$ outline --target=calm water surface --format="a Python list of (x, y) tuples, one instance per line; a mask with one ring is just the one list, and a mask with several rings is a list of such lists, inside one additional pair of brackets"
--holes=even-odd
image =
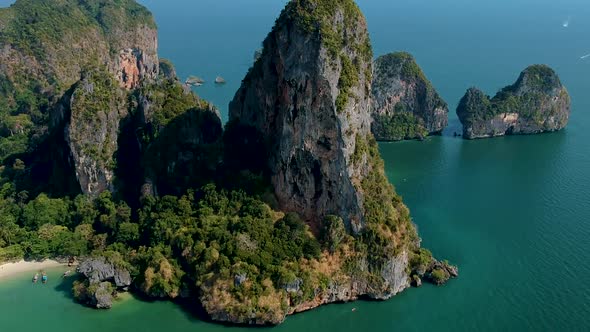
[[(387, 173), (411, 210), (424, 244), (439, 257), (446, 258), (460, 266), (461, 277), (443, 287), (425, 286), (419, 289), (410, 289), (386, 302), (365, 302), (326, 306), (310, 312), (290, 317), (275, 331), (421, 331), (433, 329), (441, 331), (495, 331), (499, 330), (546, 331), (590, 331), (590, 73), (590, 59), (580, 60), (590, 49), (590, 3), (584, 0), (503, 0), (491, 1), (447, 0), (363, 0), (359, 2), (367, 18), (376, 55), (398, 50), (411, 51), (451, 108), (450, 126), (445, 135), (422, 142), (407, 142), (381, 145)], [(200, 95), (218, 105), (227, 119), (227, 106), (251, 63), (253, 56), (285, 3), (281, 0), (143, 0), (155, 14), (160, 30), (160, 52), (175, 63), (180, 76), (198, 75), (210, 82), (196, 90)], [(70, 285), (60, 285), (57, 269), (48, 286), (30, 285), (29, 275), (0, 282), (0, 321), (1, 331), (155, 331), (246, 331), (202, 322), (169, 302), (148, 303), (130, 299), (118, 303), (114, 311), (100, 312), (80, 307), (72, 302), (67, 291)], [(532, 63), (547, 63), (556, 69), (572, 95), (574, 112), (567, 130), (552, 134), (464, 142), (449, 135), (461, 128), (453, 111), (468, 86), (477, 85), (490, 94), (515, 80), (522, 69)], [(218, 74), (229, 82), (221, 88), (211, 83)], [(569, 19), (569, 28), (561, 26)]]

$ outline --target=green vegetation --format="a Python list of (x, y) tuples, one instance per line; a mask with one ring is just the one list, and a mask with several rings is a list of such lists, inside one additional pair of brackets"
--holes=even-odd
[(423, 139), (429, 134), (424, 125), (423, 120), (415, 115), (414, 113), (405, 111), (397, 111), (390, 115), (374, 115), (373, 131), (376, 136), (385, 139), (392, 140), (417, 139)]
[(430, 274), (430, 276), (435, 283), (437, 284), (441, 284), (445, 282), (448, 278), (446, 274), (446, 272), (439, 268), (435, 268)]
[(359, 163), (364, 159), (357, 156), (366, 156), (369, 167), (368, 173), (361, 182), (359, 190), (363, 193), (366, 227), (361, 235), (361, 239), (368, 251), (367, 257), (372, 260), (375, 266), (379, 266), (387, 259), (393, 257), (401, 249), (416, 241), (417, 235), (410, 218), (409, 211), (402, 201), (401, 197), (396, 194), (394, 189), (385, 176), (383, 163), (374, 137), (370, 134), (366, 137), (356, 136), (356, 148), (352, 159), (354, 163)]
[(337, 112), (339, 113), (343, 112), (349, 99), (351, 92), (350, 90), (358, 83), (359, 79), (359, 74), (352, 63), (348, 57), (341, 57), (342, 65), (342, 70), (338, 85), (340, 91), (338, 96), (336, 100), (336, 104)]

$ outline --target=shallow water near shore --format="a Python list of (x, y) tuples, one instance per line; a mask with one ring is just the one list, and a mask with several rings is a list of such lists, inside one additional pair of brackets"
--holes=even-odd
[[(444, 331), (557, 331), (581, 331), (590, 329), (590, 122), (590, 59), (582, 60), (581, 56), (590, 53), (590, 4), (585, 0), (502, 0), (485, 3), (463, 0), (425, 0), (414, 1), (359, 0), (367, 19), (376, 56), (394, 50), (406, 50), (412, 53), (451, 108), (450, 125), (444, 136), (424, 141), (380, 144), (388, 176), (411, 210), (426, 248), (460, 266), (460, 277), (443, 287), (426, 286), (407, 290), (387, 302), (361, 302), (325, 306), (309, 312), (292, 316), (274, 331), (423, 331), (433, 329)], [(174, 62), (181, 78), (196, 74), (209, 81), (196, 92), (220, 107), (223, 117), (227, 120), (227, 106), (251, 63), (253, 55), (286, 2), (278, 0), (142, 0), (154, 13), (160, 29), (160, 53)], [(247, 331), (240, 327), (228, 327), (204, 322), (171, 302), (144, 302), (133, 298), (120, 302), (112, 311), (97, 311), (79, 306), (72, 301), (68, 283), (59, 286), (61, 271), (51, 270), (49, 285), (30, 285), (31, 273), (0, 281), (0, 331), (88, 332), (109, 331)], [(468, 86), (477, 85), (489, 94), (514, 81), (526, 65), (544, 62), (555, 68), (572, 96), (574, 110), (567, 130), (550, 134), (467, 141), (452, 136), (460, 127), (453, 110)], [(223, 87), (212, 83), (218, 74), (228, 81)], [(568, 29), (561, 26), (568, 17), (572, 17)]]

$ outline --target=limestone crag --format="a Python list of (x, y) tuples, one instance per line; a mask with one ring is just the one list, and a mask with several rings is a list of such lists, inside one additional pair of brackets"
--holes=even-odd
[(108, 281), (113, 283), (118, 288), (128, 288), (131, 284), (131, 277), (129, 272), (125, 269), (116, 266), (103, 257), (96, 257), (94, 258), (90, 258), (81, 262), (77, 268), (77, 272), (83, 274), (91, 284)]
[(66, 141), (70, 149), (77, 179), (84, 194), (95, 196), (106, 190), (113, 190), (114, 170), (114, 155), (117, 148), (117, 142), (119, 131), (119, 123), (127, 114), (125, 95), (119, 88), (108, 72), (98, 70), (94, 72), (89, 72), (75, 88), (70, 100), (70, 117), (65, 129)]
[(372, 130), (377, 140), (388, 141), (393, 141), (405, 139), (422, 139), (427, 135), (440, 134), (447, 125), (448, 121), (448, 107), (433, 87), (411, 55), (403, 51), (382, 56), (375, 60), (372, 87), (372, 115), (373, 119)]
[[(230, 105), (230, 121), (244, 127), (255, 128), (268, 155), (267, 165), (281, 209), (298, 213), (313, 224), (318, 224), (324, 216), (331, 214), (342, 216), (347, 227), (356, 233), (362, 230), (365, 223), (363, 215), (363, 194), (355, 188), (369, 172), (369, 166), (365, 164), (354, 165), (352, 158), (356, 148), (357, 136), (364, 139), (370, 132), (369, 96), (371, 83), (372, 57), (366, 22), (358, 7), (350, 1), (337, 1), (334, 6), (318, 1), (291, 1), (264, 42), (262, 54), (248, 73)], [(328, 39), (347, 40), (341, 48), (328, 43)], [(308, 19), (315, 20), (321, 28), (317, 29), (305, 23)]]
[(532, 134), (555, 131), (562, 129), (567, 125), (569, 119), (571, 104), (570, 96), (554, 71), (545, 65), (533, 65), (524, 70), (514, 84), (504, 88), (491, 99), (477, 88), (470, 88), (461, 100), (457, 110), (459, 118), (463, 125), (463, 137), (469, 139), (521, 134)]

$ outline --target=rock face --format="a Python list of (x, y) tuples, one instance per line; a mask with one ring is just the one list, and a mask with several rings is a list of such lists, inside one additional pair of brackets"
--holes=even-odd
[(219, 152), (223, 129), (219, 112), (211, 106), (207, 105), (205, 109), (197, 108), (191, 109), (180, 115), (167, 125), (150, 145), (146, 153), (145, 161), (147, 182), (156, 186), (152, 190), (161, 194), (173, 194), (180, 195), (190, 188), (197, 188), (207, 183), (199, 182), (212, 178), (221, 161)]
[(571, 104), (570, 96), (554, 71), (545, 65), (533, 65), (524, 70), (514, 84), (504, 88), (491, 99), (482, 92), (476, 88), (470, 88), (461, 100), (457, 110), (459, 118), (463, 125), (463, 137), (469, 139), (521, 134), (533, 134), (560, 130), (566, 126), (569, 119)]
[(448, 123), (448, 107), (433, 87), (411, 55), (404, 52), (398, 52), (385, 55), (380, 57), (375, 61), (372, 88), (372, 131), (377, 140), (388, 141), (394, 141), (406, 139), (422, 139), (427, 135), (440, 134)]
[(129, 272), (125, 269), (116, 266), (112, 263), (107, 261), (104, 257), (99, 257), (95, 258), (91, 258), (84, 261), (77, 267), (77, 272), (83, 274), (88, 280), (92, 284), (108, 281), (113, 283), (118, 288), (125, 288), (131, 286), (131, 277)]
[[(357, 138), (364, 140), (370, 133), (369, 95), (370, 91), (372, 66), (372, 54), (365, 19), (356, 5), (351, 1), (296, 1), (290, 2), (277, 21), (275, 26), (264, 42), (262, 54), (248, 73), (230, 105), (229, 111), (230, 121), (245, 128), (254, 128), (262, 143), (261, 149), (265, 149), (268, 159), (266, 166), (270, 173), (275, 192), (282, 210), (297, 212), (312, 223), (316, 224), (329, 214), (342, 216), (347, 227), (356, 233), (363, 229), (365, 222), (363, 214), (363, 195), (355, 188), (369, 173), (369, 166), (361, 163), (356, 166), (352, 158), (357, 146)], [(333, 40), (347, 40), (342, 48), (334, 45)]]
[(124, 92), (119, 89), (116, 82), (108, 72), (98, 70), (93, 72), (86, 73), (84, 78), (75, 86), (70, 102), (70, 118), (65, 130), (65, 137), (70, 149), (76, 175), (83, 193), (95, 196), (106, 190), (113, 190), (114, 170), (114, 154), (117, 149), (117, 142), (120, 120), (127, 115), (127, 107)]

